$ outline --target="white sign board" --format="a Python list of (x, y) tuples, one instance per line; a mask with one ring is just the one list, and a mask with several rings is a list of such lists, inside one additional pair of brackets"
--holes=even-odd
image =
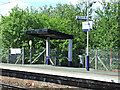
[(79, 20), (86, 20), (87, 18), (87, 16), (76, 16), (76, 19)]
[(87, 21), (86, 22), (82, 22), (82, 30), (85, 31), (93, 30), (92, 27), (92, 21), (88, 21), (90, 22)]
[(13, 48), (15, 49), (11, 48), (11, 55), (21, 54), (21, 49), (19, 48)]

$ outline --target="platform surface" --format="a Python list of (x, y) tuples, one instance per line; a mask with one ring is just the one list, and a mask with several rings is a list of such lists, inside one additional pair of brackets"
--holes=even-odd
[(39, 73), (54, 75), (62, 76), (71, 77), (78, 78), (94, 80), (109, 82), (120, 83), (120, 72), (104, 71), (99, 71), (92, 69), (89, 70), (91, 71), (86, 71), (86, 69), (85, 68), (81, 68), (67, 67), (54, 66), (42, 64), (33, 64), (31, 65), (27, 64), (23, 65), (19, 64), (10, 64), (0, 63), (0, 68), (3, 69), (15, 70), (20, 71), (30, 72)]

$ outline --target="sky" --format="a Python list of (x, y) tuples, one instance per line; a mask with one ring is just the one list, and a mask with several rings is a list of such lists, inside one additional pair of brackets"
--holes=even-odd
[[(38, 8), (36, 7), (41, 7), (47, 5), (48, 6), (52, 5), (53, 7), (57, 6), (55, 5), (59, 3), (64, 4), (71, 4), (75, 5), (76, 4), (80, 1), (82, 0), (1, 0), (0, 3), (0, 14), (5, 15), (9, 15), (8, 11), (12, 10), (10, 9), (16, 6), (17, 4), (20, 8), (24, 9), (24, 8), (32, 6), (33, 7)], [(93, 8), (95, 8), (101, 5), (99, 3), (95, 3), (97, 4), (93, 5)], [(93, 0), (88, 0), (91, 1), (95, 1)]]

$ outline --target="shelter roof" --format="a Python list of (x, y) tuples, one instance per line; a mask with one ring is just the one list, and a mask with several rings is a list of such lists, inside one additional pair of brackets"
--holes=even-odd
[(30, 35), (41, 38), (46, 39), (49, 37), (51, 38), (49, 39), (73, 39), (73, 37), (74, 36), (70, 35), (56, 31), (49, 29), (36, 29), (32, 30), (26, 30), (25, 33), (29, 35)]

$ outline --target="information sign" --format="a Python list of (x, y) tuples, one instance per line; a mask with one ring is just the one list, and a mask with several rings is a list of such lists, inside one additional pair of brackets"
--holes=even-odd
[(87, 16), (76, 16), (76, 19), (79, 20), (86, 20), (87, 18)]
[(82, 22), (82, 30), (85, 31), (93, 30), (92, 27), (92, 21), (88, 21), (90, 22), (87, 21), (86, 22)]
[(11, 55), (21, 54), (21, 49), (19, 48), (11, 48)]

